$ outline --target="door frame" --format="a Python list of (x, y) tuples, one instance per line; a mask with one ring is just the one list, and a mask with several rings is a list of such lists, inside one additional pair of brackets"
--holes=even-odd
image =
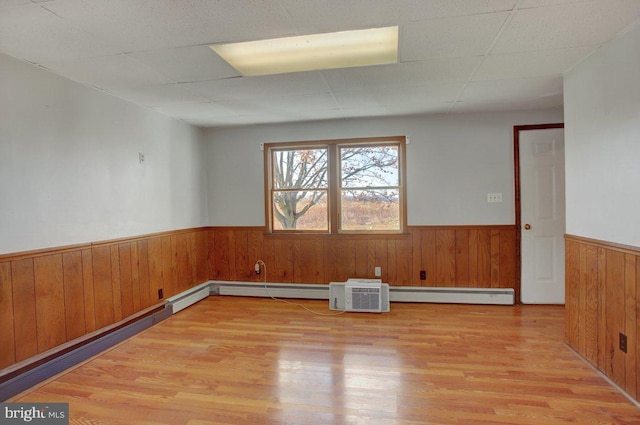
[(564, 123), (552, 123), (548, 124), (518, 125), (513, 126), (514, 177), (515, 225), (516, 234), (515, 251), (516, 249), (515, 257), (516, 265), (515, 263), (516, 279), (515, 285), (516, 293), (516, 303), (521, 304), (521, 264), (522, 260), (521, 255), (521, 197), (520, 174), (520, 132), (525, 131), (564, 128)]

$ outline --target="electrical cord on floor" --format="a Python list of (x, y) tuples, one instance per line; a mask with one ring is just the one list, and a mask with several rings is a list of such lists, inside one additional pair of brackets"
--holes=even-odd
[(273, 300), (300, 307), (309, 312), (316, 315), (323, 316), (335, 316), (343, 314), (347, 311), (343, 310), (336, 313), (325, 313), (319, 312), (312, 310), (305, 306), (299, 303), (293, 302), (279, 298), (273, 296), (270, 292), (267, 285), (267, 269), (266, 264), (261, 260), (257, 260), (255, 266), (256, 273), (260, 273), (260, 265), (264, 270), (264, 287), (267, 294)]

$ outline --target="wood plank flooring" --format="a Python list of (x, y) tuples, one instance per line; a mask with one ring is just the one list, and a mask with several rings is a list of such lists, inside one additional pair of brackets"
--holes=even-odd
[[(478, 306), (393, 303), (390, 314), (349, 313), (337, 316), (316, 316), (298, 307), (269, 299), (210, 297), (137, 336), (34, 389), (15, 397), (12, 402), (70, 402), (71, 424), (153, 424), (182, 425), (229, 424), (567, 424), (640, 424), (640, 411), (564, 345), (564, 307), (552, 306)], [(300, 301), (309, 308), (328, 314), (326, 301)]]

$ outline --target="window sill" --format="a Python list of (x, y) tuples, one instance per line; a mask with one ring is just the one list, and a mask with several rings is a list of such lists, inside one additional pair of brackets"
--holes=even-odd
[(319, 240), (342, 239), (348, 240), (351, 239), (362, 239), (369, 240), (374, 239), (397, 240), (402, 240), (407, 239), (411, 234), (407, 232), (399, 233), (317, 233), (295, 232), (278, 233), (264, 232), (264, 239), (289, 239), (293, 238), (298, 239), (315, 239)]

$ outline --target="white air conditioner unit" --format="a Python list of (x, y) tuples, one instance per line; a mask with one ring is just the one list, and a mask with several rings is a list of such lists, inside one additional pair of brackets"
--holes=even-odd
[[(345, 282), (330, 282), (329, 289), (329, 308), (332, 310), (341, 310), (353, 312), (390, 312), (389, 284), (384, 283), (379, 279), (350, 279)], [(367, 309), (364, 303), (368, 296), (369, 301), (375, 301), (375, 295), (378, 288), (377, 294), (379, 294), (380, 306), (380, 310)], [(373, 287), (375, 292), (365, 292), (361, 290), (356, 290), (354, 295), (353, 288), (365, 288), (369, 289)], [(350, 297), (349, 305), (347, 305), (347, 292), (349, 293)], [(347, 291), (347, 285), (351, 288)]]
[(353, 279), (354, 280), (349, 279), (345, 285), (345, 311), (356, 312), (382, 312), (382, 285), (380, 281), (368, 281)]
[(345, 310), (352, 312), (381, 312), (381, 287), (379, 286), (357, 284), (359, 285), (345, 285)]

